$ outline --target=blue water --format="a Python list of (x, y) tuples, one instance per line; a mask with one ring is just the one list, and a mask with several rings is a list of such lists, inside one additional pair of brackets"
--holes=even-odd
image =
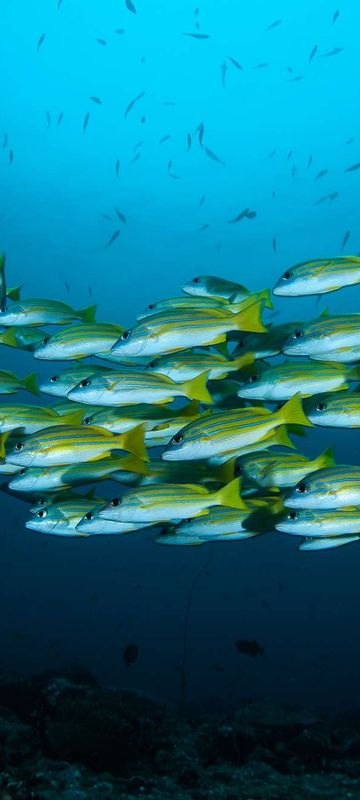
[[(360, 249), (358, 202), (360, 173), (343, 171), (360, 160), (358, 35), (360, 7), (356, 0), (347, 0), (333, 24), (337, 4), (322, 0), (301, 3), (224, 0), (204, 2), (195, 17), (195, 3), (187, 0), (135, 0), (137, 15), (130, 13), (122, 0), (64, 0), (57, 10), (57, 0), (1, 0), (1, 136), (8, 134), (8, 145), (0, 150), (0, 246), (7, 254), (8, 284), (24, 284), (23, 295), (59, 298), (78, 308), (96, 301), (99, 320), (131, 325), (137, 311), (156, 299), (176, 295), (185, 281), (197, 274), (212, 273), (236, 280), (255, 290), (272, 285), (287, 266), (304, 259), (339, 255), (346, 231), (351, 233), (345, 252), (356, 254)], [(346, 707), (357, 701), (359, 680), (358, 593), (359, 550), (356, 546), (323, 553), (299, 553), (292, 538), (273, 533), (253, 541), (194, 548), (162, 548), (154, 545), (146, 532), (132, 537), (70, 541), (42, 536), (25, 530), (26, 504), (5, 496), (1, 498), (0, 618), (1, 666), (28, 673), (81, 662), (107, 685), (132, 687), (165, 700), (177, 701), (186, 604), (195, 575), (204, 568), (192, 596), (187, 641), (187, 694), (189, 702), (213, 708), (228, 707), (243, 698), (271, 698), (321, 707)], [(276, 301), (277, 321), (308, 318), (327, 304), (332, 311), (359, 310), (360, 289), (351, 287), (315, 305), (315, 298)], [(358, 462), (357, 434), (323, 431), (309, 434), (300, 447), (312, 456), (333, 441), (338, 462)], [(32, 355), (1, 348), (1, 368), (15, 369), (20, 376), (35, 369)], [(265, 658), (248, 659), (235, 651), (237, 638), (256, 638), (265, 648)], [(122, 649), (129, 641), (139, 644), (139, 659), (130, 669), (122, 663)], [(196, 128), (204, 123), (204, 142), (225, 164), (210, 160), (199, 144)], [(246, 207), (257, 211), (255, 219), (226, 224)], [(197, 28), (211, 38), (200, 40), (182, 35)], [(333, 202), (315, 202), (334, 191), (340, 194)], [(143, 91), (144, 95), (125, 116), (127, 105)], [(222, 86), (221, 65), (225, 58), (228, 69)], [(125, 225), (116, 217), (115, 207), (127, 216)], [(118, 228), (121, 233), (110, 247), (105, 246)], [(343, 48), (339, 54), (321, 57), (336, 47)], [(51, 374), (51, 365), (40, 365), (42, 374)], [(226, 57), (235, 58), (244, 69), (237, 69)], [(319, 48), (310, 64), (308, 59), (315, 44)], [(283, 22), (270, 30), (265, 29), (279, 18)]]

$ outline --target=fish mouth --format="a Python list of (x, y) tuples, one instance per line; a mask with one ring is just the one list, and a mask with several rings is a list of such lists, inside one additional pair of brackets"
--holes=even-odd
[(291, 292), (288, 291), (288, 287), (280, 285), (275, 285), (275, 286), (272, 291), (273, 295), (278, 296), (291, 296)]
[(174, 448), (169, 448), (171, 449), (166, 449), (162, 454), (161, 456), (162, 460), (169, 461), (173, 461), (177, 460), (177, 453), (181, 451)]

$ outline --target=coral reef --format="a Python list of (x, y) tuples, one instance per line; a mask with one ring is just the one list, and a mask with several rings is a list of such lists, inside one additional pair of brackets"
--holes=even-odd
[(360, 798), (360, 711), (334, 717), (313, 715), (300, 709), (266, 703), (245, 704), (231, 715), (221, 717), (207, 715), (181, 718), (173, 711), (134, 693), (104, 689), (84, 670), (78, 669), (65, 674), (43, 674), (30, 679), (3, 673), (0, 677), (0, 800), (131, 800), (142, 796), (150, 800), (287, 800)]

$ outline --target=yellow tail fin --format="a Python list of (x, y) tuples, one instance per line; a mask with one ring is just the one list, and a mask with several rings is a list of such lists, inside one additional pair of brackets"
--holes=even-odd
[(262, 303), (261, 301), (253, 304), (238, 313), (233, 315), (234, 329), (246, 332), (266, 332), (266, 329), (262, 323), (261, 319)]
[(17, 286), (9, 288), (6, 293), (7, 297), (8, 297), (14, 301), (19, 301), (22, 287), (22, 285)]
[(318, 469), (325, 467), (335, 466), (336, 461), (335, 463), (334, 450), (332, 446), (324, 451), (315, 461)]
[(38, 395), (40, 394), (37, 382), (37, 374), (35, 373), (31, 373), (23, 379), (22, 383), (25, 389), (26, 389), (33, 394)]
[(207, 382), (209, 373), (205, 372), (191, 380), (187, 381), (182, 384), (182, 388), (185, 396), (192, 400), (197, 400), (204, 403), (208, 404), (212, 404), (213, 400), (207, 388)]
[(88, 307), (77, 312), (77, 313), (82, 321), (90, 323), (95, 322), (95, 317), (97, 306), (93, 305)]
[(233, 508), (237, 508), (243, 510), (248, 509), (247, 505), (240, 495), (240, 478), (236, 478), (212, 495), (216, 505), (220, 505)]
[(288, 434), (287, 429), (285, 425), (281, 425), (272, 432), (271, 441), (271, 445), (277, 445), (287, 447), (292, 449), (296, 449), (296, 446), (289, 437)]
[(9, 438), (11, 432), (9, 431), (0, 435), (0, 458), (5, 459), (6, 453), (6, 447), (5, 447), (7, 439)]
[(16, 329), (14, 328), (9, 328), (0, 334), (0, 343), (11, 347), (17, 347)]
[(254, 354), (250, 352), (235, 358), (230, 362), (234, 367), (236, 369), (240, 370), (247, 366), (248, 366), (254, 363), (255, 359), (254, 358)]
[(145, 429), (143, 425), (140, 425), (123, 434), (119, 435), (119, 446), (121, 441), (121, 448), (131, 453), (144, 461), (149, 461), (149, 457), (144, 442)]
[(300, 393), (297, 393), (285, 403), (278, 413), (283, 422), (289, 424), (303, 425), (309, 427), (313, 427), (313, 425), (305, 415), (302, 406)]

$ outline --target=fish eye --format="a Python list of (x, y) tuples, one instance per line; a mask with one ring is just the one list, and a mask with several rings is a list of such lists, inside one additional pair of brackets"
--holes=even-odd
[(24, 447), (24, 442), (17, 442), (15, 445), (15, 450), (17, 451), (21, 451)]
[(193, 518), (187, 518), (183, 521), (186, 523), (191, 523)]
[(292, 277), (292, 273), (290, 271), (286, 271), (283, 276), (284, 279), (287, 280), (291, 279)]
[(117, 497), (115, 498), (114, 498), (110, 501), (110, 505), (113, 507), (116, 507), (120, 505), (121, 503), (121, 498)]
[(21, 475), (25, 474), (26, 470), (26, 468), (24, 468), (20, 470), (19, 473)]
[(42, 518), (46, 517), (47, 513), (48, 512), (44, 509), (43, 509), (39, 511), (36, 516), (40, 518)]
[(152, 311), (153, 310), (156, 308), (156, 304), (153, 303), (148, 305), (148, 310)]
[(259, 377), (259, 376), (255, 374), (256, 375), (252, 375), (249, 379), (249, 383), (254, 383), (258, 381)]
[(297, 492), (303, 494), (307, 493), (309, 490), (309, 485), (304, 482), (300, 482), (296, 489)]
[(156, 367), (157, 363), (157, 361), (155, 360), (151, 362), (150, 362), (149, 366), (151, 369)]
[(38, 504), (41, 505), (45, 505), (47, 501), (46, 502), (46, 498), (41, 498), (38, 500)]
[(45, 345), (49, 342), (50, 338), (50, 336), (45, 336), (42, 343)]
[(194, 284), (196, 284), (200, 283), (200, 278), (196, 277), (192, 280), (193, 285)]
[(326, 410), (327, 406), (327, 404), (323, 401), (322, 401), (317, 404), (316, 408), (318, 411), (322, 411)]
[(1, 306), (0, 311), (1, 313), (5, 313), (6, 311), (6, 306)]
[(298, 516), (297, 512), (295, 511), (291, 511), (287, 516), (288, 519), (291, 520), (296, 520)]
[(243, 472), (243, 468), (242, 464), (236, 464), (234, 470), (234, 474), (237, 475), (242, 474)]
[(91, 417), (88, 416), (83, 419), (83, 424), (84, 424), (88, 425), (91, 424)]
[(298, 339), (302, 337), (303, 336), (303, 332), (299, 329), (296, 329), (293, 333), (293, 338)]
[(86, 520), (90, 520), (94, 517), (94, 513), (90, 511), (85, 514), (85, 518)]
[(90, 385), (90, 380), (88, 379), (83, 379), (79, 384), (80, 388), (84, 388)]
[(59, 376), (57, 375), (55, 375), (50, 378), (50, 382), (55, 382), (59, 380)]
[(174, 444), (178, 444), (182, 442), (184, 438), (184, 437), (182, 434), (178, 433), (174, 435), (171, 441)]
[(121, 338), (122, 340), (126, 340), (130, 337), (131, 333), (131, 330), (126, 330), (122, 333)]

